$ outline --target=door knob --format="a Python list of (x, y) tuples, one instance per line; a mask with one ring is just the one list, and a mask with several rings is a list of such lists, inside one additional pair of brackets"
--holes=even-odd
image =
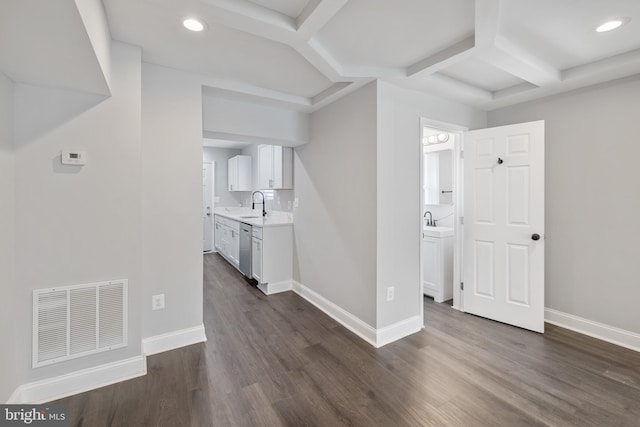
[(536, 233), (534, 233), (534, 235), (533, 233), (531, 237), (532, 239), (532, 240), (536, 241), (540, 239), (540, 235)]
[(498, 158), (497, 162), (498, 164), (502, 164), (503, 163), (503, 159), (499, 158)]

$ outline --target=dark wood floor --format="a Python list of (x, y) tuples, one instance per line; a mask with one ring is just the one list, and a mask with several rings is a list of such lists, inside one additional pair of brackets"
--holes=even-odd
[(564, 426), (640, 426), (640, 354), (549, 325), (545, 334), (541, 335), (455, 311), (448, 306), (425, 299), (426, 330), (376, 350), (291, 292), (267, 297), (246, 282), (237, 271), (215, 254), (205, 255), (205, 320), (208, 342), (149, 357), (146, 376), (60, 400), (70, 405), (72, 426), (342, 426), (524, 426), (541, 425)]

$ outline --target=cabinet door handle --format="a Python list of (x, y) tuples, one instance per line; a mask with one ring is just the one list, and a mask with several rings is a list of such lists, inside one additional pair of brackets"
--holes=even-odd
[(231, 183), (230, 185), (230, 191), (234, 190), (233, 189), (233, 185)]

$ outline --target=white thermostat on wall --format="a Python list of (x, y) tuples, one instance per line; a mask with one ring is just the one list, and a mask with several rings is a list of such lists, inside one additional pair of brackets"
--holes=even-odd
[(85, 165), (87, 156), (85, 151), (77, 150), (62, 150), (61, 155), (61, 163), (67, 165)]

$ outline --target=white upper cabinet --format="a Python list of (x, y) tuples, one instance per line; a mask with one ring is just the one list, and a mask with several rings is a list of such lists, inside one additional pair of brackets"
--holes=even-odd
[(252, 191), (252, 160), (251, 156), (243, 155), (238, 155), (228, 159), (228, 191)]
[(290, 147), (286, 147), (270, 145), (260, 145), (258, 148), (258, 183), (259, 189), (293, 189), (293, 149)]

